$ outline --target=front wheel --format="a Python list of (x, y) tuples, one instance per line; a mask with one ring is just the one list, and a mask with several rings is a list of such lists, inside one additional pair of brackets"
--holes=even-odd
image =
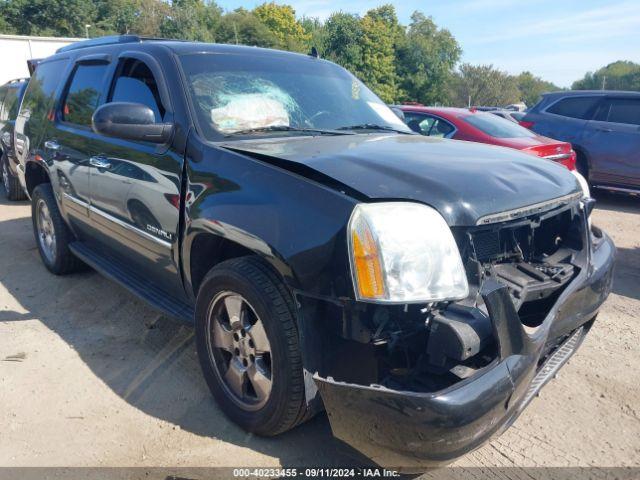
[(204, 376), (213, 395), (223, 411), (229, 418), (246, 430), (261, 435), (272, 436), (292, 428), (305, 419), (306, 411), (301, 354), (291, 298), (283, 283), (270, 268), (257, 257), (244, 257), (223, 262), (211, 270), (204, 280), (198, 296), (196, 310), (196, 335), (198, 354)]

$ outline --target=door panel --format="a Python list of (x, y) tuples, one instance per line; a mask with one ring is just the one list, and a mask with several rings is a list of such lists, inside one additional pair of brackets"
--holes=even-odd
[[(177, 292), (184, 293), (181, 283), (181, 276), (173, 253), (178, 241), (181, 175), (183, 160), (182, 155), (173, 151), (169, 146), (111, 138), (95, 135), (92, 141), (93, 158), (89, 158), (91, 198), (90, 217), (96, 231), (94, 237), (103, 249), (126, 260), (142, 274), (149, 277), (159, 287), (175, 296)], [(152, 108), (158, 122), (166, 120), (168, 113), (160, 98), (155, 78), (159, 72), (153, 72), (142, 60), (131, 58), (121, 58), (116, 71), (108, 101), (124, 101), (142, 103)]]
[(58, 117), (43, 139), (43, 151), (51, 166), (52, 174), (58, 182), (62, 194), (60, 200), (63, 211), (76, 234), (81, 240), (85, 240), (89, 225), (89, 205), (90, 201), (89, 180), (89, 159), (93, 154), (91, 142), (86, 140), (85, 134), (90, 132), (91, 116), (100, 101), (109, 65), (107, 62), (85, 63), (79, 60), (74, 67), (61, 105)]
[(640, 100), (608, 98), (602, 104), (594, 120), (589, 121), (584, 133), (583, 144), (590, 155), (590, 180), (595, 183), (599, 182), (624, 187), (640, 188)]

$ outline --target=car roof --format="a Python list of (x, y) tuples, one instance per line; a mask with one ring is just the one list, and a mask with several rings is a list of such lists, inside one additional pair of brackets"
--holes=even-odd
[(640, 96), (640, 92), (631, 91), (611, 90), (570, 90), (566, 91), (562, 91), (548, 92), (543, 94), (543, 96), (548, 97), (580, 96), (589, 95), (605, 96), (608, 95), (625, 96), (636, 97)]
[(400, 105), (399, 108), (404, 111), (409, 112), (419, 112), (439, 114), (445, 116), (462, 117), (479, 113), (488, 113), (490, 112), (458, 107), (434, 107), (411, 105)]
[(137, 50), (145, 50), (150, 47), (157, 46), (163, 46), (178, 55), (202, 53), (247, 54), (253, 54), (268, 55), (280, 58), (309, 58), (310, 55), (286, 51), (251, 46), (209, 43), (137, 36), (138, 35), (119, 35), (102, 37), (76, 42), (58, 49), (56, 55), (71, 53), (89, 53), (107, 51), (122, 46), (133, 47)]

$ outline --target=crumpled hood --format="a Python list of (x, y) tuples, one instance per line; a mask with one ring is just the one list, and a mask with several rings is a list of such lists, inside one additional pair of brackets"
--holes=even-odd
[(237, 151), (280, 159), (301, 164), (332, 178), (371, 199), (413, 200), (427, 204), (437, 209), (451, 226), (473, 226), (479, 218), (486, 215), (531, 205), (564, 196), (581, 190), (575, 178), (564, 166), (510, 149), (476, 143), (430, 138), (416, 135), (374, 134), (375, 135), (307, 136), (237, 141), (225, 143), (220, 146)]

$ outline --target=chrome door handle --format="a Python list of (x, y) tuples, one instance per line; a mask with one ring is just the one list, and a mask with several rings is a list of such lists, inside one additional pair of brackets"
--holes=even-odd
[(110, 162), (108, 161), (106, 157), (100, 156), (93, 156), (89, 158), (89, 164), (94, 167), (102, 169), (110, 169), (112, 166)]
[(48, 140), (44, 142), (44, 145), (45, 149), (56, 151), (60, 149), (60, 145), (54, 140)]

